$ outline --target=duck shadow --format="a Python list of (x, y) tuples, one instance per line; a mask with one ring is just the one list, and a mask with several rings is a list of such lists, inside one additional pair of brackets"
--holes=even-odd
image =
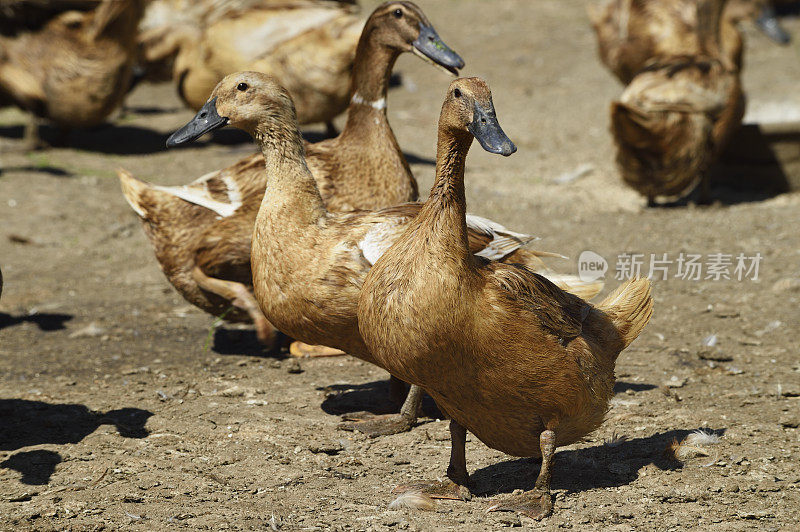
[[(646, 437), (625, 440), (611, 444), (602, 444), (592, 447), (556, 452), (552, 488), (565, 490), (572, 493), (594, 489), (624, 486), (636, 480), (640, 469), (651, 464), (662, 470), (677, 470), (682, 468), (683, 464), (668, 457), (666, 450), (673, 440), (682, 441), (692, 430), (672, 430)], [(540, 467), (540, 459), (525, 458), (506, 461), (477, 470), (470, 476), (474, 493), (489, 496), (501, 493), (509, 493), (517, 489), (528, 490), (533, 489)], [(711, 431), (721, 436), (725, 429)]]
[[(145, 427), (148, 418), (153, 415), (150, 411), (134, 408), (125, 408), (102, 412), (93, 411), (81, 404), (56, 404), (18, 399), (0, 399), (0, 451), (13, 451), (33, 445), (52, 444), (62, 445), (78, 443), (102, 425), (110, 424), (115, 426), (120, 436), (139, 439), (148, 436), (149, 432)], [(0, 468), (15, 470), (22, 474), (21, 483), (35, 485), (47, 484), (61, 458), (58, 453), (47, 450), (35, 450), (15, 453), (0, 464)]]
[[(391, 391), (390, 380), (386, 379), (362, 384), (340, 384), (318, 387), (318, 391), (326, 392), (326, 397), (320, 408), (329, 415), (339, 416), (355, 412), (369, 412), (376, 415), (397, 413), (400, 405), (394, 402), (391, 397)], [(434, 401), (426, 394), (422, 403), (423, 416), (431, 418), (444, 418), (443, 414), (439, 410)]]
[(434, 159), (410, 153), (404, 152), (404, 156), (409, 164), (415, 164), (431, 166), (436, 166), (436, 160)]
[[(113, 155), (139, 155), (150, 154), (167, 150), (166, 141), (170, 134), (135, 125), (115, 124), (108, 123), (93, 128), (77, 129), (64, 133), (60, 128), (50, 125), (44, 124), (39, 127), (39, 137), (50, 146)], [(252, 142), (250, 136), (240, 130), (226, 129), (214, 132), (204, 144), (209, 143), (229, 146)], [(0, 137), (22, 140), (24, 125), (12, 125), (10, 126), (0, 126)], [(172, 149), (198, 148), (196, 143), (190, 143)]]
[(56, 465), (62, 461), (61, 454), (47, 450), (33, 450), (35, 451), (20, 452), (13, 455), (4, 461), (0, 462), (0, 469), (10, 469), (18, 472), (22, 475), (20, 482), (27, 485), (46, 485), (55, 471)]
[(287, 357), (284, 347), (288, 342), (288, 337), (279, 332), (273, 345), (267, 346), (260, 342), (254, 330), (250, 329), (231, 329), (219, 326), (214, 332), (211, 350), (219, 355), (232, 355), (283, 359)]
[(122, 437), (140, 439), (146, 437), (149, 433), (145, 425), (152, 412), (135, 408), (125, 408), (102, 412), (93, 411), (80, 404), (56, 404), (18, 399), (0, 399), (0, 451), (11, 451), (34, 445), (47, 444), (71, 444), (78, 443), (102, 425), (114, 425)]
[[(763, 201), (787, 192), (800, 189), (800, 161), (796, 156), (796, 147), (800, 141), (800, 123), (762, 126), (757, 124), (746, 124), (734, 135), (717, 162), (712, 165), (708, 172), (711, 188), (708, 200), (715, 204), (726, 206), (744, 203)], [(661, 203), (653, 206), (663, 208), (681, 208), (693, 204), (700, 204), (703, 199), (699, 188), (677, 201)]]
[(64, 168), (48, 165), (41, 166), (27, 165), (28, 166), (0, 167), (0, 176), (5, 172), (39, 173), (47, 174), (54, 177), (73, 177), (75, 174)]
[(0, 330), (24, 323), (33, 323), (43, 332), (62, 330), (66, 329), (65, 323), (73, 319), (74, 315), (55, 313), (38, 313), (30, 315), (13, 316), (9, 314), (0, 312)]
[(636, 392), (651, 390), (657, 388), (657, 386), (651, 384), (643, 383), (633, 383), (621, 381), (617, 381), (614, 386), (613, 390), (614, 394), (624, 393), (629, 390)]

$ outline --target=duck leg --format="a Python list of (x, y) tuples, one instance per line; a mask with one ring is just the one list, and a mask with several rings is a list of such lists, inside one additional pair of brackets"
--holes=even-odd
[(49, 148), (50, 147), (39, 135), (39, 120), (35, 115), (30, 115), (29, 119), (25, 126), (23, 134), (23, 142), (22, 149), (25, 151), (35, 151)]
[(325, 131), (326, 138), (335, 138), (339, 136), (339, 132), (332, 120), (325, 123), (326, 129), (326, 133)]
[(517, 512), (530, 518), (538, 520), (551, 515), (553, 505), (550, 490), (552, 467), (556, 445), (556, 437), (553, 430), (544, 430), (540, 436), (540, 446), (542, 457), (541, 469), (533, 490), (528, 491), (516, 496), (511, 497), (500, 503), (491, 506), (487, 511), (508, 511)]
[(699, 205), (712, 205), (711, 180), (709, 174), (705, 171), (701, 177), (701, 178), (698, 202)]
[(277, 335), (277, 331), (264, 316), (253, 296), (245, 285), (236, 282), (223, 280), (207, 276), (199, 267), (195, 266), (192, 272), (193, 279), (201, 289), (215, 294), (227, 300), (231, 301), (233, 305), (246, 311), (253, 321), (259, 340), (267, 346), (273, 346)]
[(360, 431), (370, 437), (378, 437), (410, 431), (416, 423), (423, 396), (423, 390), (417, 386), (412, 385), (404, 402), (399, 414), (377, 415), (366, 412), (354, 413), (344, 417), (346, 422), (339, 425), (340, 430)]
[(411, 491), (418, 491), (434, 499), (471, 500), (471, 495), (468, 485), (469, 476), (467, 471), (465, 457), (466, 429), (455, 421), (451, 419), (450, 423), (451, 445), (451, 452), (449, 464), (447, 470), (447, 479), (440, 481), (415, 483), (407, 485), (398, 486), (392, 491), (396, 493), (403, 493)]

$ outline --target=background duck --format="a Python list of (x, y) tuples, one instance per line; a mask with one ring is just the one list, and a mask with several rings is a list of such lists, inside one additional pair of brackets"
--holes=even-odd
[[(335, 213), (328, 210), (305, 160), (304, 146), (290, 95), (275, 80), (261, 73), (245, 72), (227, 76), (215, 89), (210, 100), (193, 121), (171, 136), (170, 144), (175, 145), (191, 141), (208, 132), (229, 125), (250, 133), (261, 145), (266, 164), (266, 191), (259, 209), (253, 234), (251, 263), (255, 298), (266, 317), (282, 332), (308, 344), (330, 346), (370, 362), (374, 360), (358, 332), (356, 310), (359, 291), (364, 278), (372, 265), (420, 211), (420, 203), (408, 203), (376, 211), (358, 211), (350, 213)], [(477, 235), (464, 236), (472, 242), (485, 242), (479, 234), (488, 230), (492, 239), (471, 252), (501, 261), (526, 242), (495, 223), (479, 218), (481, 229)], [(421, 398), (420, 389), (412, 389), (399, 416), (382, 416), (354, 425), (360, 430), (375, 435), (408, 430), (414, 423)]]
[[(95, 126), (102, 122), (121, 102), (129, 88), (136, 51), (136, 30), (147, 0), (106, 0), (90, 12), (67, 11), (51, 19), (38, 29), (9, 35), (0, 35), (0, 101), (11, 102), (38, 117), (45, 118), (64, 128)], [(39, 145), (34, 122), (26, 129), (27, 148)]]
[(735, 131), (740, 127), (744, 112), (744, 101), (739, 72), (731, 57), (726, 54), (719, 42), (719, 22), (724, 2), (710, 2), (701, 5), (696, 32), (701, 52), (690, 55), (678, 55), (653, 58), (634, 78), (611, 109), (612, 131), (617, 148), (617, 163), (624, 181), (647, 198), (652, 206), (658, 196), (674, 197), (685, 195), (699, 183), (703, 183), (701, 201), (709, 201), (709, 186), (707, 170), (720, 154)]
[(720, 17), (708, 14), (727, 4), (725, 0), (608, 0), (601, 4), (589, 4), (588, 12), (597, 36), (599, 53), (602, 63), (624, 84), (629, 84), (636, 74), (657, 58), (680, 56), (691, 56), (703, 53), (705, 44), (699, 26), (706, 23), (703, 17), (713, 17), (714, 31), (719, 32), (720, 52), (738, 70), (741, 66), (743, 45), (741, 35), (735, 25), (738, 20), (738, 10), (726, 10), (724, 16)]
[(534, 489), (489, 509), (518, 511), (536, 519), (553, 511), (549, 489), (554, 448), (576, 442), (602, 424), (613, 392), (615, 358), (635, 339), (651, 317), (650, 281), (631, 279), (596, 307), (558, 288), (546, 279), (521, 265), (485, 261), (474, 256), (467, 247), (464, 171), (466, 156), (474, 136), (487, 151), (508, 156), (517, 150), (498, 124), (488, 85), (476, 77), (452, 82), (440, 117), (436, 180), (421, 213), (405, 227), (402, 236), (376, 261), (363, 283), (358, 308), (359, 328), (374, 362), (400, 378), (424, 388), (451, 419), (452, 449), (447, 481), (409, 487), (443, 498), (462, 498), (468, 492), (465, 453), (466, 430), (474, 434), (488, 446), (514, 456), (542, 456), (542, 467)]
[(330, 122), (347, 107), (351, 73), (356, 46), (363, 24), (352, 1), (313, 0), (272, 0), (265, 2), (225, 2), (206, 17), (205, 25), (194, 41), (187, 41), (181, 47), (175, 62), (174, 77), (180, 96), (188, 106), (196, 110), (204, 104), (216, 83), (229, 73), (244, 70), (261, 71), (275, 76), (290, 89), (297, 102), (299, 118), (304, 123)]
[[(222, 170), (202, 177), (186, 187), (161, 187), (136, 180), (125, 171), (120, 174), (126, 199), (143, 220), (145, 229), (155, 248), (157, 260), (170, 281), (187, 300), (207, 312), (236, 322), (253, 319), (261, 339), (271, 343), (274, 333), (260, 314), (253, 300), (242, 293), (251, 293), (250, 242), (257, 212), (265, 191), (264, 156), (258, 153)], [(367, 22), (358, 50), (347, 124), (339, 137), (315, 144), (305, 143), (307, 161), (328, 208), (334, 210), (381, 208), (418, 199), (417, 185), (388, 123), (385, 106), (388, 80), (397, 57), (400, 53), (412, 50), (432, 63), (453, 70), (463, 66), (463, 60), (440, 39), (432, 25), (418, 7), (408, 2), (390, 2), (376, 9)], [(490, 223), (474, 234), (491, 236), (496, 232), (503, 232), (513, 238), (513, 233)], [(298, 344), (294, 348), (298, 354), (334, 354)], [(228, 242), (217, 254), (207, 243), (209, 239)], [(230, 284), (220, 285), (216, 281), (236, 284), (234, 293)], [(380, 107), (370, 104), (379, 101), (385, 102)]]

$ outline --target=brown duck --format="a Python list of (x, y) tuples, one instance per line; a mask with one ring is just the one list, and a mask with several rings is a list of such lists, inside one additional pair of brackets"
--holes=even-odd
[[(168, 279), (187, 300), (205, 311), (233, 322), (254, 321), (260, 339), (271, 344), (275, 331), (261, 314), (251, 294), (250, 245), (255, 218), (265, 192), (264, 157), (259, 153), (222, 170), (204, 176), (187, 186), (165, 187), (144, 183), (121, 171), (122, 188), (127, 200), (140, 217), (156, 252), (156, 257)], [(408, 2), (391, 2), (378, 7), (367, 22), (357, 52), (353, 81), (353, 100), (348, 111), (347, 124), (339, 137), (314, 144), (306, 143), (306, 161), (330, 210), (381, 208), (418, 199), (417, 186), (387, 120), (385, 105), (389, 78), (396, 59), (402, 52), (412, 52), (452, 72), (463, 66), (463, 60), (441, 41), (431, 23), (418, 7)], [(491, 223), (482, 233), (497, 231), (512, 239), (529, 240), (526, 235), (518, 235)], [(298, 354), (316, 354), (321, 350), (298, 344)], [(335, 354), (322, 349), (320, 354)]]
[[(255, 298), (267, 319), (287, 335), (309, 344), (330, 346), (371, 362), (375, 360), (358, 333), (356, 310), (360, 287), (371, 266), (419, 213), (422, 204), (408, 203), (376, 211), (335, 213), (328, 210), (305, 160), (304, 147), (291, 98), (272, 78), (256, 72), (244, 72), (227, 76), (215, 89), (210, 100), (194, 120), (173, 135), (171, 144), (186, 143), (212, 130), (231, 125), (250, 133), (260, 145), (266, 161), (266, 190), (257, 217), (253, 234), (251, 263)], [(541, 263), (535, 254), (517, 249), (525, 241), (485, 219), (470, 217), (470, 229), (464, 231), (472, 252), (490, 259), (523, 261), (537, 266)], [(415, 420), (422, 393), (413, 387), (400, 416), (385, 416), (365, 421), (356, 428), (372, 434), (383, 434), (409, 429)], [(595, 293), (597, 284), (585, 288)], [(581, 281), (570, 279), (578, 286)]]
[[(67, 11), (56, 16), (37, 29), (8, 35), (0, 35), (0, 102), (12, 103), (40, 118), (44, 118), (64, 128), (95, 126), (105, 120), (121, 102), (129, 89), (133, 64), (136, 57), (136, 33), (146, 0), (105, 0), (95, 9), (87, 12)], [(37, 135), (36, 122), (32, 121), (25, 133), (27, 147), (33, 148), (40, 145)]]
[(260, 71), (274, 76), (290, 90), (297, 102), (300, 123), (326, 122), (330, 125), (332, 120), (346, 109), (355, 50), (363, 24), (353, 0), (265, 0), (253, 1), (227, 0), (212, 5), (196, 38), (182, 43), (176, 58), (174, 74), (180, 96), (188, 106), (196, 110), (203, 106), (217, 82), (229, 73), (245, 70)]
[(720, 19), (724, 1), (701, 2), (696, 31), (700, 49), (691, 55), (674, 55), (654, 58), (635, 76), (611, 110), (612, 130), (617, 148), (617, 162), (624, 181), (647, 198), (650, 205), (654, 205), (657, 197), (675, 198), (686, 195), (702, 182), (702, 200), (708, 201), (710, 188), (707, 171), (740, 125), (744, 112), (744, 99), (739, 74), (733, 59), (725, 53), (719, 43)]
[(708, 23), (717, 25), (710, 31), (719, 33), (721, 53), (736, 69), (741, 68), (742, 52), (742, 38), (736, 26), (735, 9), (731, 16), (714, 17), (713, 11), (721, 9), (726, 0), (672, 0), (667, 2), (658, 0), (607, 0), (601, 4), (589, 4), (588, 9), (598, 40), (598, 49), (601, 60), (623, 84), (629, 84), (635, 76), (649, 64), (660, 58), (680, 56), (693, 56), (701, 53), (706, 49), (703, 40), (704, 30), (699, 27)]
[(374, 362), (401, 379), (424, 388), (451, 419), (452, 448), (447, 482), (415, 485), (435, 497), (460, 498), (468, 491), (464, 444), (467, 430), (490, 447), (515, 456), (542, 457), (542, 467), (534, 489), (490, 508), (518, 511), (537, 519), (551, 513), (550, 478), (555, 447), (576, 442), (602, 424), (613, 392), (615, 363), (619, 353), (635, 339), (650, 319), (652, 308), (649, 280), (629, 280), (596, 307), (565, 291), (522, 265), (487, 261), (475, 256), (468, 247), (464, 178), (465, 160), (474, 136), (488, 152), (510, 156), (516, 149), (498, 124), (489, 89), (482, 79), (456, 79), (450, 87), (440, 116), (436, 178), (429, 197), (418, 216), (404, 227), (403, 233), (372, 267), (363, 284), (358, 307), (359, 329)]

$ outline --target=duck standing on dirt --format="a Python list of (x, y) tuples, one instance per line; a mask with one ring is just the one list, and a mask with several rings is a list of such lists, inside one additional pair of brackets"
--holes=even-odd
[[(101, 123), (119, 106), (129, 89), (136, 52), (137, 27), (147, 0), (104, 0), (92, 12), (68, 11), (56, 16), (36, 30), (0, 35), (0, 102), (12, 103), (40, 118), (46, 119), (65, 129), (77, 127), (91, 127)], [(25, 131), (26, 148), (41, 147), (34, 118)]]
[[(421, 203), (407, 203), (380, 210), (337, 213), (328, 210), (306, 162), (304, 146), (290, 94), (270, 77), (255, 71), (228, 75), (215, 89), (210, 100), (192, 121), (171, 137), (170, 144), (177, 145), (191, 141), (210, 131), (229, 125), (246, 131), (259, 142), (266, 162), (266, 189), (257, 217), (253, 234), (251, 263), (255, 298), (266, 318), (285, 334), (309, 344), (330, 346), (370, 362), (375, 361), (359, 335), (356, 312), (361, 285), (370, 267), (420, 211)], [(464, 230), (472, 252), (490, 259), (523, 261), (527, 255), (535, 265), (541, 263), (534, 253), (518, 249), (526, 242), (496, 223), (470, 216), (470, 229)], [(362, 421), (353, 427), (371, 435), (389, 434), (410, 429), (415, 422), (422, 392), (413, 386), (399, 416), (380, 416)], [(559, 281), (596, 294), (597, 284), (560, 276)]]
[(423, 387), (450, 418), (452, 445), (447, 481), (410, 486), (438, 498), (462, 498), (468, 493), (465, 454), (466, 431), (472, 432), (488, 446), (514, 456), (542, 457), (542, 464), (535, 488), (489, 509), (518, 511), (536, 519), (551, 513), (550, 479), (555, 448), (576, 442), (602, 424), (613, 392), (615, 363), (619, 353), (638, 336), (653, 312), (649, 280), (634, 279), (625, 283), (596, 307), (565, 291), (522, 265), (487, 261), (475, 256), (468, 247), (464, 175), (466, 155), (475, 137), (487, 152), (509, 156), (517, 150), (499, 126), (488, 85), (478, 77), (455, 80), (449, 88), (439, 122), (436, 180), (419, 215), (404, 227), (403, 233), (374, 264), (363, 283), (358, 308), (359, 329), (374, 362), (402, 380)]
[[(139, 216), (156, 252), (156, 258), (169, 280), (187, 301), (207, 312), (233, 322), (254, 322), (261, 341), (271, 344), (276, 331), (264, 318), (252, 296), (252, 276), (250, 268), (251, 239), (257, 213), (265, 192), (264, 156), (259, 152), (229, 167), (202, 177), (187, 186), (165, 187), (141, 182), (122, 170), (119, 174), (126, 199)], [(388, 122), (386, 111), (388, 81), (397, 57), (403, 52), (412, 52), (429, 62), (455, 72), (464, 65), (463, 60), (440, 39), (432, 24), (417, 6), (409, 2), (389, 2), (377, 8), (367, 21), (356, 56), (347, 124), (339, 137), (314, 144), (305, 143), (306, 159), (328, 208), (335, 210), (380, 208), (418, 199), (416, 183)], [(337, 350), (326, 350), (298, 344), (295, 350), (300, 354), (342, 354)]]

